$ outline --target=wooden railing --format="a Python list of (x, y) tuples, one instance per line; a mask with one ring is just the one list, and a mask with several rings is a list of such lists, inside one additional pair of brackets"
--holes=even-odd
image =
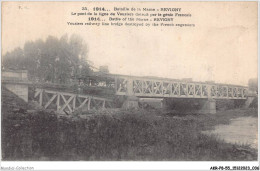
[(113, 107), (113, 101), (109, 99), (97, 97), (93, 96), (76, 94), (63, 92), (40, 89), (37, 88), (35, 91), (34, 98), (39, 102), (40, 106), (44, 107), (46, 109), (54, 109), (59, 113), (71, 113), (78, 109), (80, 109), (84, 108), (85, 110), (98, 109), (105, 108), (109, 108)]

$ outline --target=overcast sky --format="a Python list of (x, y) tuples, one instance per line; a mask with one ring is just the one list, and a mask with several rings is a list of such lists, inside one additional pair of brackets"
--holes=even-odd
[[(257, 77), (257, 2), (190, 2), (182, 3), (174, 2), (170, 3), (166, 2), (154, 3), (118, 3), (100, 2), (99, 4), (89, 3), (50, 2), (46, 3), (34, 2), (4, 2), (2, 6), (2, 54), (12, 50), (16, 47), (22, 47), (26, 41), (33, 41), (37, 39), (45, 39), (50, 35), (60, 38), (63, 34), (77, 34), (81, 36), (88, 45), (89, 49), (88, 59), (92, 61), (95, 66), (108, 65), (111, 73), (144, 76), (142, 75), (174, 78), (192, 78), (196, 81), (203, 81), (212, 80), (216, 82), (246, 85), (249, 78)], [(176, 19), (175, 22), (184, 23), (192, 23), (196, 25), (195, 27), (180, 28), (168, 27), (142, 27), (144, 28), (127, 27), (68, 26), (66, 22), (85, 21), (85, 17), (76, 17), (70, 15), (72, 11), (81, 11), (81, 6), (110, 6), (125, 7), (175, 7), (182, 8), (183, 13), (188, 13), (192, 14), (192, 18), (186, 18)], [(23, 8), (19, 10), (19, 6)]]

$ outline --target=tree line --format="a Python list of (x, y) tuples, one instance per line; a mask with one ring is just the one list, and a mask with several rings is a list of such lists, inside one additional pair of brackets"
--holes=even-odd
[(67, 83), (71, 81), (71, 79), (75, 79), (86, 76), (91, 75), (93, 72), (87, 59), (88, 51), (88, 47), (84, 40), (79, 36), (74, 34), (69, 37), (67, 34), (59, 38), (52, 36), (48, 36), (48, 38), (44, 41), (40, 39), (35, 41), (30, 41), (26, 42), (23, 48), (18, 47), (11, 51), (4, 54), (2, 62), (2, 68), (7, 69), (11, 69), (28, 70), (28, 77), (30, 80), (42, 82), (61, 83)]

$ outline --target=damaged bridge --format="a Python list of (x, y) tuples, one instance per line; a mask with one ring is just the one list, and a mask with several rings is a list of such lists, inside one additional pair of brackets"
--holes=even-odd
[[(220, 84), (203, 82), (197, 82), (160, 78), (143, 77), (120, 75), (107, 74), (106, 76), (110, 81), (107, 86), (114, 89), (114, 96), (122, 96), (126, 97), (123, 106), (127, 108), (134, 108), (138, 107), (139, 98), (159, 98), (163, 99), (167, 98), (194, 99), (205, 99), (202, 108), (203, 113), (216, 113), (216, 104), (215, 100), (217, 99), (248, 100), (248, 88), (244, 86), (224, 84)], [(36, 88), (34, 94), (34, 98), (38, 101), (40, 105), (46, 109), (49, 108), (55, 109), (58, 113), (70, 113), (76, 110), (83, 108), (87, 110), (105, 108), (113, 108), (113, 101), (112, 99), (97, 97), (90, 95), (78, 93), (71, 93), (41, 88)], [(28, 80), (26, 71), (6, 71), (2, 73), (2, 84), (7, 88), (12, 91), (26, 101), (28, 101), (28, 85), (32, 84)], [(106, 86), (106, 83), (102, 82), (103, 86)]]

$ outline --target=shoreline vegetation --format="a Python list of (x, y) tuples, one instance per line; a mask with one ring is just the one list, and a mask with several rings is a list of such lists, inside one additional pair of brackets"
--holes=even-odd
[(202, 131), (207, 130), (214, 129), (214, 126), (221, 124), (229, 124), (231, 119), (245, 116), (258, 117), (257, 110), (252, 108), (246, 109), (233, 109), (219, 112), (215, 115), (190, 113), (178, 113), (177, 111), (148, 109), (128, 110), (119, 109), (101, 110), (84, 112), (80, 111), (68, 116), (58, 116), (53, 111), (43, 110), (30, 111), (30, 105), (28, 105), (6, 89), (2, 89), (2, 131), (2, 159), (6, 161), (77, 161), (81, 160), (86, 161), (185, 161), (257, 161), (257, 150), (251, 148), (247, 145), (230, 144), (218, 139), (214, 136), (201, 134)]

